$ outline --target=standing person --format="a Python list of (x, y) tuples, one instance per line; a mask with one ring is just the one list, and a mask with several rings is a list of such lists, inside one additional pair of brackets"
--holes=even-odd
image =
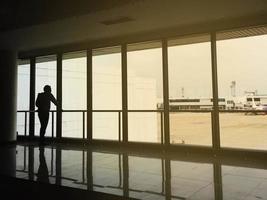
[(43, 145), (44, 143), (44, 137), (49, 119), (49, 113), (51, 105), (51, 102), (53, 102), (57, 107), (58, 103), (57, 101), (51, 92), (51, 88), (49, 85), (45, 85), (43, 89), (45, 91), (42, 93), (38, 93), (38, 95), (36, 101), (36, 105), (38, 108), (38, 115), (40, 122), (41, 126), (40, 129), (40, 144)]

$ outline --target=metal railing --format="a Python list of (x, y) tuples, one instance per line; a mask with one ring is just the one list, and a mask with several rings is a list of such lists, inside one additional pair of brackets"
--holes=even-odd
[[(63, 112), (74, 113), (72, 112), (81, 113), (82, 115), (82, 138), (85, 139), (85, 113), (88, 111), (86, 110), (64, 110), (60, 111), (60, 112), (65, 113)], [(28, 128), (27, 130), (28, 117), (30, 113), (38, 113), (38, 111), (36, 110), (32, 111), (28, 110), (18, 110), (17, 113), (24, 113), (24, 137), (25, 135), (26, 137)], [(55, 136), (55, 125), (54, 121), (55, 117), (55, 113), (56, 113), (59, 111), (54, 110), (50, 110), (49, 113), (51, 113), (51, 137), (54, 138)]]
[[(18, 110), (17, 113), (24, 113), (24, 136), (27, 136), (27, 134), (28, 128), (27, 130), (28, 117), (30, 113), (35, 113), (39, 112), (37, 110), (33, 111), (27, 110)], [(55, 120), (54, 116), (57, 111), (56, 110), (52, 110), (48, 112), (52, 113), (52, 117), (51, 121), (52, 125), (52, 131), (51, 129), (52, 139), (54, 136), (54, 118)]]
[[(159, 113), (160, 115), (160, 130), (161, 144), (165, 143), (164, 142), (164, 112), (166, 112), (166, 110), (161, 109), (159, 110), (127, 110), (127, 113)], [(117, 113), (118, 125), (118, 141), (120, 142), (123, 140), (122, 135), (122, 110), (93, 110), (92, 113)], [(86, 110), (63, 110), (59, 112), (66, 113), (81, 113), (82, 117), (82, 139), (86, 139), (86, 115), (88, 111)], [(211, 113), (211, 115), (213, 115), (215, 111), (210, 109), (211, 110), (191, 109), (172, 109), (167, 111), (169, 112), (167, 113)], [(256, 110), (250, 109), (248, 110), (219, 110), (219, 113), (242, 113), (246, 114), (250, 113), (255, 114), (267, 114), (266, 111), (262, 110)], [(24, 135), (25, 137), (27, 134), (28, 128), (27, 124), (29, 120), (29, 114), (38, 112), (39, 111), (19, 110), (18, 109), (17, 113), (24, 113)], [(54, 138), (55, 136), (55, 116), (56, 110), (53, 110), (49, 111), (51, 114), (51, 137)]]
[[(164, 114), (164, 110), (128, 110), (127, 113), (160, 113), (160, 127), (161, 125), (160, 133), (161, 141), (160, 141), (163, 145), (164, 141), (164, 131), (163, 126), (164, 128), (163, 118)], [(122, 140), (122, 110), (93, 110), (92, 113), (117, 113), (118, 125), (118, 141), (121, 142)], [(87, 110), (63, 110), (59, 112), (66, 113), (81, 113), (82, 115), (82, 139), (86, 139), (86, 122), (85, 122)], [(28, 121), (30, 113), (35, 113), (39, 112), (37, 110), (33, 111), (27, 110), (18, 110), (17, 113), (24, 113), (24, 136), (27, 136), (28, 127), (27, 126)], [(53, 110), (52, 110), (48, 112), (52, 113), (51, 114), (51, 137), (54, 138), (55, 136), (55, 113), (59, 111)], [(23, 134), (18, 134), (21, 135)]]

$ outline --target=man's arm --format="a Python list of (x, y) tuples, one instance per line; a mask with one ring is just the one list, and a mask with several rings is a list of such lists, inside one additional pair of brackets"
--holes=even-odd
[(38, 93), (38, 95), (35, 103), (38, 108), (39, 108), (40, 104), (40, 98)]
[(58, 102), (53, 95), (54, 94), (50, 94), (50, 100), (57, 106), (58, 106)]

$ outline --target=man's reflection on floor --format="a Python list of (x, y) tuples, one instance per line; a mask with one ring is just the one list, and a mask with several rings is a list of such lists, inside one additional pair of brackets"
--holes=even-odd
[(43, 146), (40, 146), (39, 151), (39, 164), (40, 162), (37, 174), (37, 181), (48, 183), (49, 183), (49, 177), (48, 170), (46, 162), (44, 153), (45, 149)]

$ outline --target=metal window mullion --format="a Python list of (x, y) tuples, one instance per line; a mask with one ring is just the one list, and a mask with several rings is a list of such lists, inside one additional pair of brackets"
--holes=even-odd
[(163, 39), (162, 42), (162, 54), (163, 80), (163, 94), (164, 100), (163, 98), (164, 104), (164, 143), (165, 145), (169, 145), (170, 143), (170, 138), (169, 119), (169, 88), (168, 69), (168, 46), (167, 39)]
[[(30, 100), (29, 105), (30, 111), (34, 111), (35, 109), (35, 93), (36, 75), (36, 61), (35, 57), (34, 57), (30, 59), (30, 95)], [(34, 137), (35, 127), (35, 114), (34, 112), (30, 112), (29, 115), (29, 135), (32, 139)]]
[(93, 98), (92, 93), (93, 95), (92, 89), (93, 91), (92, 84), (93, 84), (92, 79), (93, 74), (92, 71), (92, 49), (88, 49), (90, 50), (87, 50), (87, 138), (89, 142), (89, 144), (92, 140), (93, 123), (92, 108)]
[(123, 138), (123, 142), (128, 142), (128, 112), (127, 114), (128, 106), (128, 101), (127, 84), (127, 46), (128, 45), (124, 44), (121, 46), (121, 50), (122, 70), (122, 122)]
[(218, 96), (218, 86), (217, 67), (217, 58), (216, 39), (216, 32), (212, 32), (211, 35), (211, 52), (212, 72), (212, 81), (213, 99), (213, 103), (212, 122), (212, 144), (214, 149), (220, 149), (220, 136), (219, 119), (219, 115)]
[(24, 112), (24, 118), (25, 116), (24, 121), (24, 136), (28, 135), (27, 134), (27, 112), (28, 111)]
[(85, 113), (83, 110), (82, 115), (82, 137), (84, 141), (85, 138)]
[(56, 132), (56, 138), (59, 139), (62, 137), (62, 53), (58, 53), (57, 56), (57, 100), (59, 105), (57, 107), (57, 115)]

